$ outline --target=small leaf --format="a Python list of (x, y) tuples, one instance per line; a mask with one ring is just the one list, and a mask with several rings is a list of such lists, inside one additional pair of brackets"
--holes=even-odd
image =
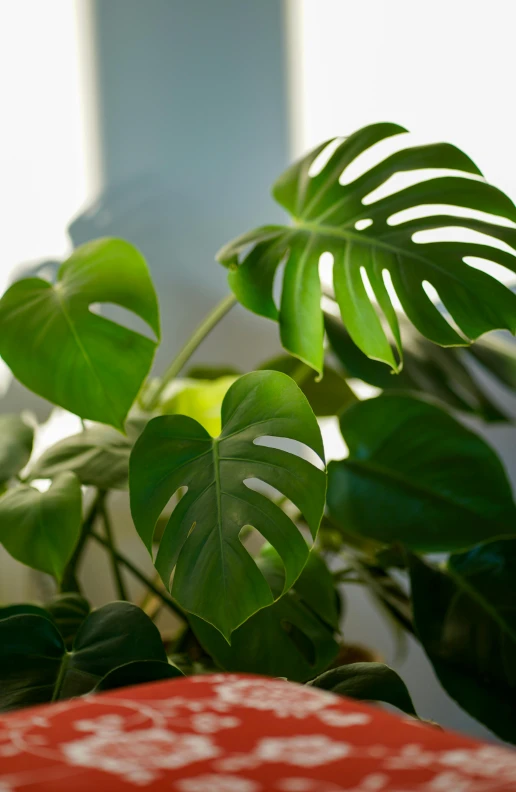
[(27, 485), (21, 485), (6, 492), (0, 499), (0, 542), (11, 556), (26, 565), (52, 575), (60, 580), (78, 539), (81, 527), (82, 496), (79, 481), (73, 473), (63, 473), (56, 477), (49, 489), (43, 493)]
[(75, 697), (89, 692), (112, 670), (133, 661), (152, 660), (168, 662), (159, 632), (150, 619), (137, 607), (128, 603), (115, 602), (94, 611), (86, 618), (75, 639), (72, 651), (67, 652), (59, 631), (51, 619), (36, 615), (16, 615), (0, 620), (0, 676), (2, 680), (0, 691), (0, 711), (4, 712), (15, 708)]
[(191, 379), (176, 380), (173, 384), (174, 390), (172, 394), (166, 392), (159, 404), (159, 411), (165, 414), (181, 414), (192, 418), (199, 423), (213, 436), (217, 436), (221, 430), (221, 407), (224, 397), (232, 384), (236, 381), (237, 377), (233, 376), (225, 376), (215, 379)]
[(507, 539), (481, 545), (463, 554), (451, 556), (446, 573), (431, 566), (415, 556), (410, 556), (410, 566), (414, 619), (417, 633), (443, 687), (467, 712), (504, 740), (516, 743), (516, 590), (514, 584), (516, 573), (516, 539)]
[(329, 366), (324, 366), (322, 381), (318, 381), (312, 368), (306, 364), (287, 354), (264, 362), (259, 369), (264, 369), (281, 371), (291, 377), (300, 388), (307, 398), (316, 416), (321, 417), (337, 415), (352, 404), (356, 402), (357, 398), (343, 377)]
[(16, 475), (28, 463), (32, 450), (34, 430), (25, 423), (19, 415), (6, 414), (0, 416), (0, 487)]
[(97, 684), (94, 689), (94, 692), (109, 690), (130, 686), (176, 678), (185, 676), (179, 669), (171, 663), (157, 660), (141, 660), (127, 663), (116, 668), (106, 674)]
[(362, 662), (342, 666), (338, 668), (329, 670), (309, 683), (310, 685), (345, 696), (364, 701), (376, 701), (389, 704), (412, 716), (417, 716), (411, 697), (405, 684), (398, 674), (391, 668), (381, 663), (373, 662)]
[(0, 300), (0, 354), (20, 382), (44, 398), (80, 416), (122, 429), (129, 409), (150, 369), (156, 348), (156, 342), (91, 311), (93, 303), (112, 303), (132, 312), (145, 321), (159, 339), (159, 318), (157, 300), (145, 261), (133, 246), (121, 240), (104, 239), (82, 245), (60, 267), (55, 285), (38, 278), (27, 278), (14, 283)]
[(333, 521), (344, 529), (387, 544), (400, 543), (420, 552), (442, 552), (463, 549), (482, 541), (516, 532), (516, 511), (509, 483), (501, 462), (484, 440), (457, 422), (453, 417), (434, 405), (406, 395), (386, 394), (351, 407), (341, 416), (341, 431), (349, 449), (349, 458), (329, 464), (328, 507)]
[(153, 548), (153, 538), (160, 515), (170, 499), (182, 487), (189, 488), (172, 513), (159, 544), (155, 565), (167, 588), (175, 568), (170, 591), (181, 607), (214, 625), (228, 640), (232, 631), (258, 610), (272, 603), (275, 599), (268, 584), (238, 537), (246, 525), (254, 526), (278, 551), (286, 568), (284, 592), (291, 587), (304, 567), (309, 551), (300, 532), (287, 515), (265, 495), (246, 486), (247, 479), (258, 479), (274, 487), (294, 503), (303, 514), (315, 539), (325, 503), (325, 473), (307, 461), (288, 451), (258, 443), (259, 438), (288, 438), (307, 445), (323, 461), (324, 453), (319, 426), (304, 395), (290, 378), (279, 372), (260, 371), (244, 375), (231, 386), (222, 404), (222, 434), (214, 439), (193, 419), (178, 415), (158, 417), (149, 422), (134, 447), (130, 462), (130, 484), (131, 510), (136, 528), (150, 553)]
[[(249, 310), (278, 321), (283, 348), (322, 373), (324, 331), (318, 261), (324, 252), (333, 257), (333, 288), (340, 315), (353, 341), (367, 356), (399, 370), (402, 350), (400, 330), (386, 278), (386, 273), (409, 321), (427, 338), (442, 346), (465, 346), (486, 332), (500, 327), (516, 332), (516, 295), (490, 275), (467, 264), (465, 257), (482, 258), (515, 272), (516, 228), (466, 216), (471, 209), (516, 222), (516, 207), (504, 193), (481, 179), (470, 179), (471, 174), (482, 176), (477, 166), (459, 149), (446, 143), (409, 147), (391, 154), (350, 183), (340, 183), (344, 171), (358, 156), (379, 142), (406, 132), (404, 128), (388, 122), (364, 127), (338, 143), (323, 168), (314, 176), (313, 169), (320, 155), (337, 141), (326, 141), (288, 168), (275, 183), (272, 195), (291, 216), (293, 226), (265, 226), (244, 234), (224, 247), (216, 257), (229, 269), (228, 282), (238, 300)], [(487, 242), (416, 241), (415, 234), (436, 229), (474, 230), (485, 235)], [(420, 182), (375, 199), (374, 193), (397, 174), (421, 172)], [(426, 283), (435, 288), (459, 331), (447, 321), (425, 292)], [(430, 214), (406, 220), (400, 213), (437, 204), (443, 207), (440, 215)], [(285, 265), (279, 310), (274, 299), (275, 274), (282, 261)], [(427, 178), (425, 171), (435, 169), (449, 171), (453, 174)], [(503, 250), (494, 240), (505, 242)], [(394, 352), (388, 337), (393, 338)]]
[(100, 424), (87, 428), (78, 434), (65, 438), (46, 450), (30, 469), (30, 479), (52, 478), (65, 471), (73, 471), (82, 484), (107, 489), (126, 489), (128, 481), (129, 456), (135, 438), (128, 428), (128, 437), (111, 428)]
[[(304, 569), (293, 588), (272, 605), (259, 611), (231, 634), (231, 647), (215, 628), (198, 618), (190, 617), (191, 626), (204, 649), (224, 670), (235, 672), (256, 673), (274, 677), (285, 677), (291, 681), (304, 682), (327, 667), (337, 657), (339, 646), (332, 634), (338, 627), (338, 615), (336, 605), (336, 593), (332, 577), (321, 557), (312, 552)], [(260, 569), (274, 592), (280, 595), (284, 584), (284, 568), (275, 550), (266, 544), (257, 560)]]

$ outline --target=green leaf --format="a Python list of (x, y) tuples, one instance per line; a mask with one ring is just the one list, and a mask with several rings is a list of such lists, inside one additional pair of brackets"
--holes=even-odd
[(357, 400), (355, 395), (343, 377), (329, 366), (325, 366), (322, 380), (318, 381), (311, 367), (291, 356), (283, 355), (267, 361), (261, 365), (259, 369), (280, 371), (291, 377), (298, 385), (307, 398), (316, 416), (320, 417), (333, 416), (350, 406)]
[(99, 424), (85, 429), (83, 432), (66, 438), (47, 449), (31, 468), (30, 479), (52, 478), (65, 471), (73, 471), (82, 484), (107, 489), (126, 489), (128, 481), (129, 456), (135, 438), (139, 433), (134, 434), (128, 429), (128, 437), (111, 428)]
[(443, 687), (467, 712), (505, 740), (516, 743), (516, 590), (514, 584), (516, 573), (516, 540), (510, 539), (488, 543), (475, 548), (464, 554), (451, 556), (446, 575), (413, 555), (410, 559), (410, 567), (415, 624), (417, 633)]
[(484, 440), (460, 424), (450, 415), (436, 406), (406, 395), (385, 394), (380, 397), (359, 403), (345, 412), (341, 418), (341, 430), (349, 449), (349, 457), (329, 465), (328, 506), (332, 519), (344, 529), (389, 544), (399, 542), (415, 550), (426, 552), (450, 551), (467, 548), (479, 542), (516, 532), (516, 512), (509, 483), (500, 460)]
[(80, 416), (122, 429), (129, 409), (150, 369), (156, 348), (156, 342), (91, 311), (93, 303), (111, 303), (131, 311), (146, 322), (159, 340), (159, 317), (157, 300), (145, 260), (133, 246), (121, 240), (103, 239), (80, 246), (60, 267), (55, 285), (38, 278), (28, 278), (14, 283), (0, 300), (0, 354), (19, 381), (42, 397)]
[(94, 611), (85, 619), (75, 639), (72, 651), (67, 652), (60, 632), (50, 619), (39, 615), (16, 615), (0, 620), (0, 675), (2, 682), (0, 689), (0, 711), (79, 696), (89, 692), (112, 670), (127, 663), (144, 660), (168, 661), (159, 632), (150, 619), (137, 607), (128, 603), (115, 602)]
[[(228, 671), (263, 674), (274, 677), (285, 677), (293, 681), (304, 682), (328, 667), (338, 654), (339, 646), (333, 636), (338, 627), (338, 614), (336, 606), (336, 593), (332, 577), (323, 560), (313, 551), (304, 569), (293, 588), (272, 605), (259, 611), (232, 633), (230, 646), (218, 631), (201, 619), (190, 617), (190, 623), (201, 645), (220, 667)], [(272, 547), (266, 544), (257, 560), (257, 564), (274, 593), (280, 596), (284, 586), (285, 574), (281, 560)]]
[(364, 701), (375, 701), (389, 704), (412, 716), (417, 716), (410, 694), (404, 682), (394, 670), (382, 663), (372, 662), (359, 662), (332, 669), (313, 680), (309, 684), (315, 687), (330, 691), (340, 695)]
[[(380, 362), (370, 359), (357, 347), (340, 321), (325, 314), (325, 325), (331, 348), (343, 367), (346, 376), (360, 379), (383, 390), (410, 391), (419, 392), (436, 398), (452, 408), (474, 414), (487, 421), (508, 420), (509, 416), (493, 402), (488, 391), (472, 374), (467, 364), (475, 357), (483, 357), (490, 348), (491, 338), (482, 339), (468, 350), (460, 349), (443, 349), (427, 340), (401, 316), (398, 316), (404, 342), (404, 363), (402, 371), (395, 376)], [(497, 366), (488, 352), (492, 374)], [(502, 365), (510, 363), (510, 358), (505, 354)], [(513, 362), (516, 370), (516, 356)]]
[[(342, 318), (354, 342), (368, 356), (398, 369), (402, 346), (397, 319), (383, 275), (387, 271), (407, 317), (425, 337), (443, 346), (465, 345), (491, 329), (506, 328), (516, 332), (516, 295), (494, 278), (464, 263), (465, 256), (487, 259), (515, 271), (515, 256), (487, 242), (431, 242), (419, 245), (413, 238), (417, 232), (446, 228), (472, 229), (502, 241), (516, 249), (516, 229), (485, 220), (457, 216), (457, 210), (475, 210), (516, 221), (516, 208), (508, 197), (485, 181), (468, 178), (467, 174), (481, 174), (476, 165), (459, 149), (444, 143), (407, 148), (392, 154), (346, 185), (338, 181), (348, 165), (373, 145), (407, 130), (395, 124), (381, 123), (365, 127), (340, 142), (318, 175), (310, 173), (331, 140), (322, 144), (283, 173), (273, 187), (274, 198), (292, 215), (294, 226), (267, 226), (251, 231), (225, 246), (218, 254), (219, 261), (230, 269), (229, 284), (239, 301), (253, 312), (279, 321), (282, 346), (321, 373), (323, 366), (323, 321), (318, 267), (321, 254), (327, 252), (333, 255), (333, 287)], [(367, 197), (397, 173), (428, 169), (451, 169), (455, 174), (427, 179), (371, 202)], [(437, 204), (443, 207), (442, 214), (422, 217), (394, 224), (388, 220), (401, 211)], [(432, 284), (460, 330), (460, 334), (450, 325), (424, 292), (424, 283)], [(286, 259), (279, 310), (274, 302), (273, 288), (277, 266)], [(377, 305), (369, 297), (363, 272), (375, 294)], [(384, 326), (388, 326), (398, 354), (394, 355)]]
[(173, 384), (173, 393), (165, 393), (159, 404), (159, 411), (165, 414), (180, 414), (192, 418), (199, 423), (213, 436), (217, 436), (221, 430), (221, 407), (224, 397), (232, 384), (236, 381), (237, 377), (233, 376), (224, 376), (216, 379), (188, 379), (176, 380)]
[(283, 373), (262, 371), (244, 375), (231, 386), (222, 403), (222, 434), (214, 439), (193, 419), (178, 415), (158, 417), (149, 422), (134, 447), (130, 462), (130, 491), (132, 516), (137, 530), (151, 554), (155, 529), (161, 512), (180, 487), (189, 487), (172, 513), (159, 544), (155, 565), (167, 588), (175, 568), (170, 591), (181, 607), (212, 624), (228, 639), (232, 632), (258, 610), (272, 603), (275, 598), (262, 574), (241, 542), (240, 533), (245, 526), (252, 525), (277, 549), (286, 569), (284, 592), (291, 587), (304, 567), (309, 553), (305, 540), (288, 516), (264, 494), (251, 489), (244, 483), (250, 479), (258, 479), (275, 488), (295, 504), (303, 514), (314, 539), (324, 510), (326, 481), (324, 472), (289, 451), (258, 444), (260, 438), (288, 438), (305, 444), (323, 461), (324, 454), (320, 430), (307, 400), (293, 381)]
[(49, 489), (45, 492), (41, 492), (28, 485), (21, 485), (6, 492), (0, 499), (0, 542), (11, 556), (26, 565), (52, 575), (60, 580), (78, 539), (81, 527), (82, 496), (79, 481), (73, 473), (62, 473), (56, 477)]
[(141, 660), (127, 663), (116, 668), (106, 674), (95, 686), (94, 691), (97, 692), (169, 679), (185, 676), (180, 669), (168, 662), (153, 660)]
[(11, 414), (0, 415), (0, 487), (16, 475), (28, 463), (32, 450), (34, 432), (32, 428), (26, 424), (19, 415)]

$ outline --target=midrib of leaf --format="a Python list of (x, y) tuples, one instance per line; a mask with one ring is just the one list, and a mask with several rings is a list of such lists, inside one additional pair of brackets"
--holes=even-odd
[(462, 576), (457, 573), (449, 564), (446, 569), (456, 584), (462, 591), (473, 599), (490, 617), (499, 626), (503, 633), (507, 634), (516, 645), (516, 631), (511, 628), (503, 618), (500, 612), (473, 586)]
[(489, 519), (462, 502), (454, 500), (449, 496), (431, 489), (419, 483), (406, 478), (401, 474), (390, 469), (369, 461), (363, 461), (347, 458), (341, 461), (347, 466), (359, 471), (368, 473), (375, 477), (382, 477), (390, 480), (412, 491), (430, 498), (437, 501), (460, 508), (467, 512), (483, 519)]
[(83, 357), (95, 380), (96, 380), (105, 396), (106, 401), (109, 405), (111, 411), (115, 410), (112, 414), (116, 425), (120, 426), (116, 413), (116, 409), (112, 402), (109, 394), (105, 389), (86, 350), (83, 345), (81, 340), (75, 329), (73, 322), (66, 309), (64, 300), (59, 293), (57, 287), (53, 287), (53, 292), (57, 299), (62, 312), (77, 346)]
[(219, 451), (218, 447), (219, 439), (215, 438), (213, 441), (213, 447), (214, 475), (216, 496), (217, 518), (217, 528), (218, 532), (220, 549), (222, 572), (222, 582), (225, 598), (227, 594), (227, 582), (223, 547), (224, 541), (223, 537), (222, 522), (221, 493), (221, 487), (219, 465)]
[(58, 673), (56, 681), (54, 687), (51, 702), (55, 702), (59, 697), (62, 688), (69, 663), (72, 653), (65, 651), (62, 656)]
[(48, 541), (47, 531), (46, 529), (43, 510), (44, 502), (44, 493), (38, 493), (37, 519), (37, 523), (40, 529), (43, 541), (43, 544), (49, 554), (54, 572), (56, 572), (59, 565), (55, 562), (56, 560), (54, 550), (52, 543)]

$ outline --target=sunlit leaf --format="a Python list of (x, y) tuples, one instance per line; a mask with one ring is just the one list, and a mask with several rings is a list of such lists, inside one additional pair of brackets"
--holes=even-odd
[(157, 300), (145, 260), (133, 246), (121, 240), (103, 239), (80, 246), (60, 267), (55, 285), (36, 277), (15, 282), (0, 299), (0, 354), (19, 381), (39, 395), (77, 415), (122, 429), (129, 409), (150, 369), (157, 342), (91, 311), (92, 304), (114, 304), (130, 311), (145, 321), (158, 339), (160, 330)]

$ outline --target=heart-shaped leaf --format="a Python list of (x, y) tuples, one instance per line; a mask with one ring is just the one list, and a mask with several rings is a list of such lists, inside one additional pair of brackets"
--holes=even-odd
[(71, 648), (74, 639), (80, 627), (90, 612), (90, 605), (80, 594), (68, 593), (54, 596), (45, 606), (40, 606), (29, 603), (16, 604), (0, 608), (0, 620), (17, 615), (34, 615), (50, 619), (60, 632), (67, 649)]
[(222, 405), (222, 434), (214, 439), (194, 419), (177, 415), (158, 417), (149, 422), (133, 449), (130, 462), (130, 486), (131, 508), (136, 528), (151, 554), (156, 524), (165, 506), (181, 487), (189, 488), (175, 508), (161, 538), (154, 565), (167, 586), (175, 569), (170, 591), (182, 607), (215, 626), (228, 640), (232, 631), (258, 610), (271, 604), (275, 598), (267, 582), (240, 540), (240, 532), (245, 526), (252, 525), (275, 547), (285, 566), (284, 592), (292, 586), (307, 561), (309, 550), (300, 532), (283, 510), (265, 495), (245, 485), (249, 479), (258, 479), (273, 487), (294, 503), (304, 516), (314, 538), (317, 532), (324, 507), (326, 482), (324, 472), (288, 450), (267, 446), (267, 437), (295, 440), (309, 447), (323, 461), (324, 453), (319, 427), (305, 396), (287, 375), (277, 372), (259, 371), (242, 376), (229, 388)]
[(516, 534), (516, 511), (509, 483), (500, 460), (484, 440), (460, 424), (450, 415), (435, 405), (405, 395), (386, 394), (351, 407), (341, 416), (341, 431), (349, 449), (349, 458), (329, 464), (328, 506), (332, 519), (344, 529), (389, 544), (399, 542), (421, 552), (440, 552), (462, 549), (498, 536)]
[(63, 473), (56, 477), (49, 489), (44, 493), (28, 485), (21, 485), (6, 492), (0, 499), (0, 542), (11, 556), (30, 567), (49, 573), (60, 580), (68, 561), (72, 554), (80, 533), (82, 514), (82, 499), (79, 481), (73, 473)]
[(129, 456), (133, 443), (139, 432), (133, 433), (128, 425), (126, 436), (110, 427), (98, 424), (87, 428), (78, 434), (65, 438), (46, 450), (30, 469), (30, 479), (51, 478), (65, 471), (73, 471), (82, 484), (98, 487), (102, 489), (126, 489), (128, 481)]
[(410, 565), (414, 619), (417, 633), (443, 687), (469, 714), (483, 723), (502, 739), (516, 743), (516, 590), (514, 584), (516, 573), (516, 540), (510, 539), (484, 544), (463, 554), (451, 556), (446, 574), (414, 556), (410, 557)]
[(282, 597), (272, 605), (259, 611), (232, 633), (230, 646), (218, 631), (201, 619), (190, 617), (190, 622), (199, 641), (207, 653), (226, 671), (256, 673), (274, 677), (285, 677), (292, 681), (304, 682), (328, 667), (338, 654), (339, 646), (333, 636), (338, 627), (338, 614), (336, 606), (336, 592), (332, 576), (324, 562), (316, 553), (312, 552), (303, 571), (291, 590), (282, 596), (284, 585), (284, 571), (281, 560), (272, 547), (265, 546), (256, 562), (275, 595)]
[(328, 671), (310, 682), (310, 685), (342, 695), (364, 701), (374, 701), (391, 704), (409, 715), (417, 716), (410, 694), (404, 682), (394, 670), (382, 663), (372, 662), (361, 662), (342, 666)]
[(2, 680), (0, 691), (0, 711), (79, 696), (91, 691), (108, 673), (119, 666), (135, 661), (152, 660), (168, 662), (158, 629), (138, 607), (128, 603), (115, 602), (94, 611), (86, 618), (77, 634), (71, 651), (67, 652), (61, 634), (51, 619), (38, 615), (21, 614), (0, 620), (0, 676)]
[(96, 303), (115, 304), (132, 312), (145, 321), (159, 339), (159, 316), (156, 296), (145, 261), (133, 246), (121, 240), (103, 239), (80, 246), (60, 267), (55, 285), (35, 277), (15, 282), (0, 299), (0, 354), (20, 382), (46, 399), (80, 416), (122, 429), (129, 409), (150, 369), (157, 342), (91, 311), (91, 306)]
[(19, 415), (11, 414), (0, 415), (0, 488), (13, 477), (28, 463), (32, 450), (34, 431)]
[[(487, 259), (515, 271), (515, 256), (490, 243), (437, 241), (420, 244), (413, 238), (417, 232), (448, 228), (470, 229), (502, 241), (516, 250), (516, 229), (489, 220), (464, 217), (464, 210), (475, 210), (516, 221), (516, 208), (507, 196), (484, 181), (467, 177), (481, 175), (476, 165), (459, 149), (444, 143), (407, 148), (392, 154), (349, 183), (340, 183), (345, 169), (361, 154), (380, 141), (407, 131), (396, 124), (380, 123), (363, 128), (339, 143), (318, 174), (312, 174), (318, 159), (334, 141), (326, 141), (287, 170), (274, 185), (273, 196), (293, 216), (294, 226), (264, 226), (241, 236), (220, 250), (218, 260), (230, 269), (229, 284), (241, 304), (256, 313), (279, 321), (283, 347), (321, 373), (323, 366), (323, 322), (318, 260), (325, 251), (333, 255), (333, 285), (341, 316), (354, 342), (367, 356), (388, 363), (395, 371), (400, 367), (383, 326), (387, 324), (400, 358), (401, 340), (397, 318), (384, 276), (386, 272), (409, 320), (429, 339), (443, 346), (465, 345), (495, 327), (516, 331), (516, 295), (492, 277), (466, 264), (465, 257)], [(452, 170), (454, 174), (430, 178), (379, 198), (371, 194), (398, 173), (431, 169)], [(434, 287), (461, 332), (448, 323), (424, 290), (427, 283)], [(286, 260), (279, 310), (273, 300), (273, 285), (278, 265)], [(398, 214), (417, 208), (419, 217), (408, 219)], [(430, 214), (437, 203), (442, 214)], [(369, 286), (375, 294), (377, 307), (370, 296)]]

